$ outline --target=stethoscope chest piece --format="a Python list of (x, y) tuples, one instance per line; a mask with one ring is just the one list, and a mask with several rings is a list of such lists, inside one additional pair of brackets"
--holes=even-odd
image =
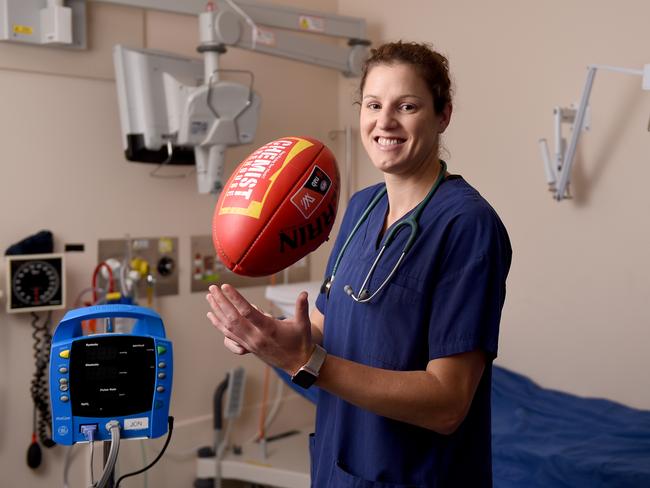
[(320, 293), (325, 294), (325, 295), (328, 300), (330, 293), (330, 291), (332, 287), (333, 280), (333, 276), (328, 276), (324, 281), (321, 286), (320, 291)]

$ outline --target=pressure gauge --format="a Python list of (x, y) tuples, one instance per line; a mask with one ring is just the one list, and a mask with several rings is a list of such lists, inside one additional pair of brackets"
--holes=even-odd
[(31, 255), (17, 255), (7, 256), (8, 269), (7, 274), (7, 313), (17, 313), (61, 309), (65, 307), (64, 257), (60, 254), (33, 254)]

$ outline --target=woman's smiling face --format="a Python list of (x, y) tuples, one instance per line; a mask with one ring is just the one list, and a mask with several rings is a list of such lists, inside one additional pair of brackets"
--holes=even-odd
[(363, 89), (360, 116), (360, 128), (362, 143), (374, 165), (383, 172), (403, 176), (417, 174), (422, 167), (438, 161), (438, 151), (439, 133), (443, 132), (449, 121), (449, 110), (445, 109), (440, 115), (435, 113), (432, 95), (424, 80), (418, 74), (414, 67), (407, 63), (378, 64), (369, 70)]

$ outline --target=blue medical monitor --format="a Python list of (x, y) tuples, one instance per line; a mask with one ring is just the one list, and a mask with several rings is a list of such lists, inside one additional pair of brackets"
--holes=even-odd
[[(114, 419), (120, 423), (121, 438), (156, 438), (166, 433), (171, 395), (173, 367), (172, 344), (165, 337), (163, 322), (153, 310), (137, 306), (120, 304), (89, 307), (68, 312), (56, 329), (53, 339), (50, 360), (50, 394), (52, 409), (52, 429), (54, 442), (66, 445), (93, 440), (109, 440), (111, 436), (105, 424)], [(81, 325), (84, 320), (127, 318), (136, 320), (131, 333), (108, 333), (84, 335)]]

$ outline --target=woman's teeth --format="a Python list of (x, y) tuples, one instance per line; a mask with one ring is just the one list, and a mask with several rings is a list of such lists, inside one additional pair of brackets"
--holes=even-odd
[(391, 138), (378, 137), (376, 140), (379, 145), (386, 146), (394, 145), (403, 143), (404, 141), (403, 139)]

